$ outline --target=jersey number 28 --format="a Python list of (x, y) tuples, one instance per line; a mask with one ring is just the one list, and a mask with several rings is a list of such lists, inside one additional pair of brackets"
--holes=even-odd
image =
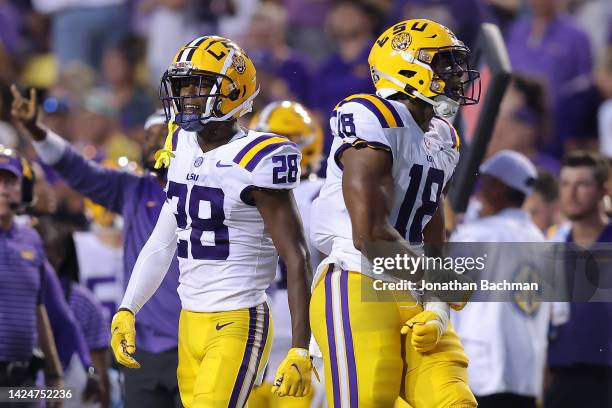
[[(229, 255), (229, 234), (228, 227), (224, 224), (225, 216), (223, 208), (224, 202), (224, 194), (221, 189), (196, 185), (192, 186), (188, 207), (186, 202), (188, 185), (169, 181), (167, 198), (178, 197), (176, 220), (179, 228), (187, 228), (187, 212), (191, 221), (191, 233), (190, 238), (192, 258), (198, 260), (226, 260)], [(177, 257), (188, 258), (188, 242), (184, 240), (178, 240)], [(214, 234), (214, 245), (203, 245), (201, 239), (204, 232)], [(211, 211), (205, 210), (207, 218), (200, 218), (202, 205)]]

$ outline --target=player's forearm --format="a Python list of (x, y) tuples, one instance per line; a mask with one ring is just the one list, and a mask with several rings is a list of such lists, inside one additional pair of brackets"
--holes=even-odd
[(309, 307), (310, 299), (310, 294), (308, 278), (311, 268), (307, 254), (302, 257), (287, 264), (287, 268), (288, 280), (287, 285), (289, 306), (291, 315), (292, 325), (292, 347), (308, 349), (310, 337)]

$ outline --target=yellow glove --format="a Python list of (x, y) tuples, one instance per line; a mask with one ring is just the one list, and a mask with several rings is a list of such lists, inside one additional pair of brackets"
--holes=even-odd
[(406, 322), (401, 330), (401, 334), (408, 334), (410, 328), (412, 331), (411, 343), (417, 352), (424, 353), (433, 350), (446, 330), (449, 320), (449, 308), (448, 304), (440, 302), (430, 302), (425, 305), (425, 310)]
[(135, 330), (135, 318), (132, 312), (125, 310), (119, 310), (114, 316), (111, 325), (111, 345), (115, 358), (117, 362), (129, 368), (140, 368), (140, 364), (132, 357), (136, 349), (135, 342), (136, 331)]
[(302, 397), (310, 393), (311, 387), (311, 374), (313, 370), (318, 381), (319, 379), (318, 374), (312, 363), (308, 350), (300, 348), (291, 348), (286, 357), (280, 365), (277, 371), (271, 391), (281, 397), (285, 396)]

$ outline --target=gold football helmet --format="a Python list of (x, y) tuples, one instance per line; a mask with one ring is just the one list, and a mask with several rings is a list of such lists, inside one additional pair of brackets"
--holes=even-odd
[(401, 93), (433, 105), (436, 115), (447, 117), (455, 114), (459, 106), (478, 103), (480, 96), (480, 73), (470, 68), (468, 62), (470, 51), (448, 28), (431, 20), (421, 19), (401, 21), (386, 30), (373, 45), (368, 59), (374, 84), (378, 94), (385, 98), (397, 93)]
[(272, 102), (266, 106), (252, 118), (249, 127), (254, 130), (262, 132), (269, 132), (285, 136), (298, 145), (302, 153), (302, 158), (300, 163), (302, 175), (307, 175), (318, 171), (322, 157), (323, 147), (323, 132), (321, 127), (311, 113), (302, 105), (296, 102), (288, 101)]
[[(174, 58), (172, 63), (161, 79), (160, 98), (163, 103), (167, 121), (173, 120), (184, 129), (188, 131), (200, 131), (204, 124), (213, 121), (226, 121), (238, 118), (251, 110), (253, 100), (259, 92), (256, 80), (256, 70), (250, 58), (236, 43), (226, 38), (215, 36), (202, 36), (190, 42), (181, 48)], [(195, 98), (207, 98), (204, 111), (184, 109), (192, 104)], [(187, 85), (195, 85), (198, 91), (195, 96), (180, 96), (180, 89)]]

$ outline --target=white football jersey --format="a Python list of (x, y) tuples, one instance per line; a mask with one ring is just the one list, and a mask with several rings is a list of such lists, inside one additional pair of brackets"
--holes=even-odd
[(184, 309), (199, 312), (227, 311), (256, 306), (266, 300), (265, 291), (274, 279), (278, 256), (270, 235), (257, 208), (250, 198), (249, 191), (255, 188), (278, 189), (293, 189), (299, 184), (301, 154), (299, 148), (287, 139), (276, 135), (241, 130), (230, 142), (206, 153), (202, 152), (195, 133), (181, 131), (176, 132), (173, 142), (174, 158), (168, 170), (167, 197), (177, 219), (178, 254), (180, 274), (178, 291)]
[(429, 131), (425, 132), (419, 127), (404, 104), (369, 94), (356, 94), (341, 101), (334, 110), (330, 123), (334, 138), (328, 161), (326, 181), (319, 196), (314, 203), (311, 229), (312, 239), (323, 253), (329, 255), (322, 264), (335, 263), (345, 270), (361, 271), (361, 254), (353, 245), (351, 223), (342, 192), (342, 164), (340, 160), (341, 154), (348, 148), (360, 148), (369, 147), (390, 151), (393, 160), (392, 173), (394, 184), (394, 203), (388, 220), (403, 237), (413, 245), (420, 245), (423, 240), (422, 231), (437, 209), (442, 191), (452, 176), (459, 158), (459, 138), (456, 131), (448, 121), (437, 117), (432, 119)]

